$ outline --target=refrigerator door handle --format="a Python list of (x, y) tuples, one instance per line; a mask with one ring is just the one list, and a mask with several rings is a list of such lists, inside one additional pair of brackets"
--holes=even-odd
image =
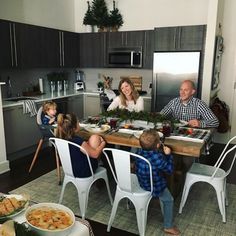
[(153, 76), (152, 89), (152, 111), (155, 111), (157, 106), (157, 95), (156, 97), (157, 93), (158, 80), (156, 72)]

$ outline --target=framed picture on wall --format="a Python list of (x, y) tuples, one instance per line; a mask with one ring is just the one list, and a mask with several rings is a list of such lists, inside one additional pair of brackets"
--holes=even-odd
[(217, 88), (219, 83), (219, 78), (221, 67), (221, 63), (223, 51), (223, 37), (221, 36), (216, 36), (215, 47), (214, 62), (213, 67), (212, 80), (211, 89), (213, 90)]

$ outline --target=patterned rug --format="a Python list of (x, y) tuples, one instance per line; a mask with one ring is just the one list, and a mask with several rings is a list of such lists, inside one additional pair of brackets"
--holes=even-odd
[[(188, 197), (186, 204), (181, 215), (178, 214), (178, 210), (180, 201), (180, 196), (175, 200), (174, 215), (174, 219), (175, 225), (179, 227), (182, 236), (236, 236), (236, 185), (228, 184), (229, 205), (227, 208), (227, 223), (222, 223), (222, 218), (220, 214), (214, 189), (209, 185), (202, 183), (198, 183), (193, 186)], [(52, 171), (31, 182), (12, 191), (11, 193), (26, 193), (30, 195), (32, 200), (38, 202), (58, 202), (61, 188), (57, 183), (56, 171)], [(88, 206), (86, 214), (86, 218), (105, 224), (107, 224), (110, 216), (111, 209), (105, 185), (98, 189), (95, 183), (92, 187), (90, 193)], [(135, 211), (133, 208), (127, 210), (126, 205), (126, 201), (122, 200), (119, 205), (118, 210), (113, 225), (114, 227), (136, 234), (138, 234)], [(146, 236), (159, 236), (164, 235), (162, 226), (163, 220), (158, 202), (157, 200), (152, 200), (149, 207), (146, 232)], [(77, 194), (75, 187), (71, 184), (68, 184), (66, 188), (62, 203), (72, 209), (75, 214), (79, 214), (79, 206)], [(115, 186), (114, 183), (110, 180), (111, 190), (114, 197)]]

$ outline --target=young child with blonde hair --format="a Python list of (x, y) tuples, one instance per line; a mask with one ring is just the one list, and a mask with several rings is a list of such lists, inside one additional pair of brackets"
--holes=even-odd
[(44, 115), (42, 119), (42, 124), (47, 125), (51, 125), (55, 123), (56, 121), (57, 105), (55, 102), (51, 101), (46, 101), (48, 102), (44, 102), (43, 107), (43, 111)]
[[(153, 191), (152, 195), (159, 198), (162, 212), (164, 219), (164, 232), (168, 234), (175, 235), (181, 234), (177, 227), (173, 227), (173, 198), (167, 187), (167, 183), (163, 173), (172, 174), (173, 170), (173, 157), (171, 154), (171, 150), (168, 146), (163, 146), (163, 152), (159, 150), (160, 146), (161, 146), (160, 139), (158, 132), (153, 129), (148, 130), (144, 130), (139, 140), (142, 148), (137, 153), (145, 158), (150, 162), (152, 167), (153, 183)], [(151, 187), (150, 182), (150, 177), (148, 165), (142, 159), (136, 159), (136, 173), (141, 187), (146, 190), (150, 191)]]

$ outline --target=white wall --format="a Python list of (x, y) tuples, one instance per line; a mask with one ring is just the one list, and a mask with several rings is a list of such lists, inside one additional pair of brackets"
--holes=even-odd
[[(155, 27), (166, 26), (185, 25), (204, 24), (208, 25), (207, 35), (206, 56), (206, 61), (204, 65), (203, 84), (203, 88), (202, 92), (204, 100), (208, 103), (211, 94), (210, 90), (212, 67), (212, 63), (214, 47), (214, 36), (217, 32), (217, 24), (222, 21), (223, 29), (223, 36), (225, 40), (225, 50), (222, 61), (222, 68), (220, 76), (219, 96), (229, 104), (231, 109), (231, 119), (236, 116), (234, 109), (236, 102), (236, 96), (233, 87), (236, 75), (236, 48), (235, 43), (236, 34), (234, 24), (235, 20), (234, 13), (236, 9), (236, 4), (235, 0), (152, 0), (145, 1), (141, 0), (117, 0), (117, 5), (124, 19), (124, 26), (119, 30), (129, 30), (152, 29)], [(0, 18), (27, 23), (79, 32), (84, 32), (85, 28), (82, 24), (83, 17), (87, 9), (87, 2), (83, 0), (0, 0)], [(112, 10), (112, 0), (107, 0), (109, 10)], [(231, 135), (236, 135), (236, 128), (233, 124)], [(96, 75), (98, 71), (89, 71), (90, 76)]]
[[(120, 29), (121, 31), (126, 30), (132, 30), (153, 29), (154, 27), (163, 26), (188, 25), (206, 24), (207, 20), (208, 8), (208, 0), (150, 0), (146, 1), (142, 0), (117, 0), (116, 5), (120, 11), (123, 16), (124, 24)], [(84, 27), (81, 23), (87, 8), (87, 2), (83, 1), (75, 0), (75, 7), (76, 31), (80, 32), (84, 32)], [(112, 8), (112, 0), (106, 0), (109, 10), (113, 9)]]
[(37, 25), (54, 28), (71, 31), (75, 31), (75, 4), (74, 6), (76, 0), (0, 0), (0, 18), (9, 20)]

